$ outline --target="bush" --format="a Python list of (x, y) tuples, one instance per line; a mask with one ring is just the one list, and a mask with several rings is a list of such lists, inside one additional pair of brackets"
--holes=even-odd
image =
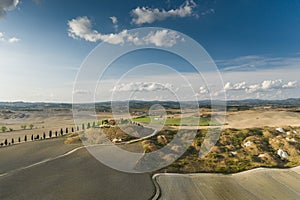
[(6, 132), (7, 128), (4, 126), (1, 127), (2, 132)]

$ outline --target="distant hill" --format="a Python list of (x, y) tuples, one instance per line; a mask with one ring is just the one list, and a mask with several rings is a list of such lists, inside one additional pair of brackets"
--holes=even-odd
[[(228, 108), (233, 107), (243, 107), (248, 108), (262, 106), (281, 107), (285, 108), (294, 107), (300, 107), (300, 98), (290, 98), (283, 100), (265, 100), (257, 99), (235, 100), (229, 100), (225, 102), (221, 101), (213, 101), (217, 104), (222, 104), (226, 103)], [(0, 109), (3, 110), (9, 109), (14, 110), (24, 110), (28, 111), (48, 109), (72, 109), (72, 103), (52, 103), (36, 102), (36, 103), (17, 101), (19, 102), (0, 102)], [(152, 105), (156, 104), (160, 104), (166, 109), (180, 109), (180, 103), (175, 101), (143, 101), (133, 100), (129, 102), (129, 104), (131, 109), (139, 110), (140, 109), (149, 109)], [(97, 111), (104, 111), (108, 112), (111, 111), (111, 102), (96, 102), (95, 107)], [(199, 107), (211, 107), (211, 101), (209, 100), (198, 101)], [(118, 101), (113, 103), (117, 106), (123, 106), (127, 104), (127, 101)], [(91, 106), (95, 106), (92, 104), (79, 104), (83, 108)], [(182, 103), (186, 105), (193, 103), (191, 102), (187, 101)]]

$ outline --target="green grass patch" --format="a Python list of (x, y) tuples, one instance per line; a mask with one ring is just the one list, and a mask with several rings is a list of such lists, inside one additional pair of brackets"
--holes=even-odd
[[(186, 126), (208, 126), (210, 125), (217, 126), (221, 124), (215, 120), (211, 120), (210, 118), (201, 118), (191, 117), (187, 117), (185, 118), (167, 118), (165, 122), (165, 123), (164, 122), (164, 120), (159, 120), (161, 119), (155, 120), (156, 119), (152, 118), (152, 123), (156, 124), (165, 124), (165, 125), (170, 126), (181, 126), (179, 125)], [(132, 119), (132, 121), (142, 123), (151, 123), (151, 117), (149, 116), (142, 116), (144, 117), (140, 117)]]

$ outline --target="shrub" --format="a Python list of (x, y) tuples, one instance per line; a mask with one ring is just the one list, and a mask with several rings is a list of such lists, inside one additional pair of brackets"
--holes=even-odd
[(6, 132), (7, 128), (4, 126), (1, 127), (2, 132)]

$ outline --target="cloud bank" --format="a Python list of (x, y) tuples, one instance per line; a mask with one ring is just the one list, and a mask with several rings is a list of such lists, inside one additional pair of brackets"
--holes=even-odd
[(289, 81), (285, 83), (280, 79), (276, 79), (278, 80), (265, 80), (260, 83), (247, 85), (246, 82), (241, 82), (233, 84), (229, 82), (227, 82), (224, 86), (224, 90), (227, 91), (245, 91), (246, 93), (263, 92), (268, 92), (276, 90), (289, 89), (296, 88), (297, 86), (297, 81)]

